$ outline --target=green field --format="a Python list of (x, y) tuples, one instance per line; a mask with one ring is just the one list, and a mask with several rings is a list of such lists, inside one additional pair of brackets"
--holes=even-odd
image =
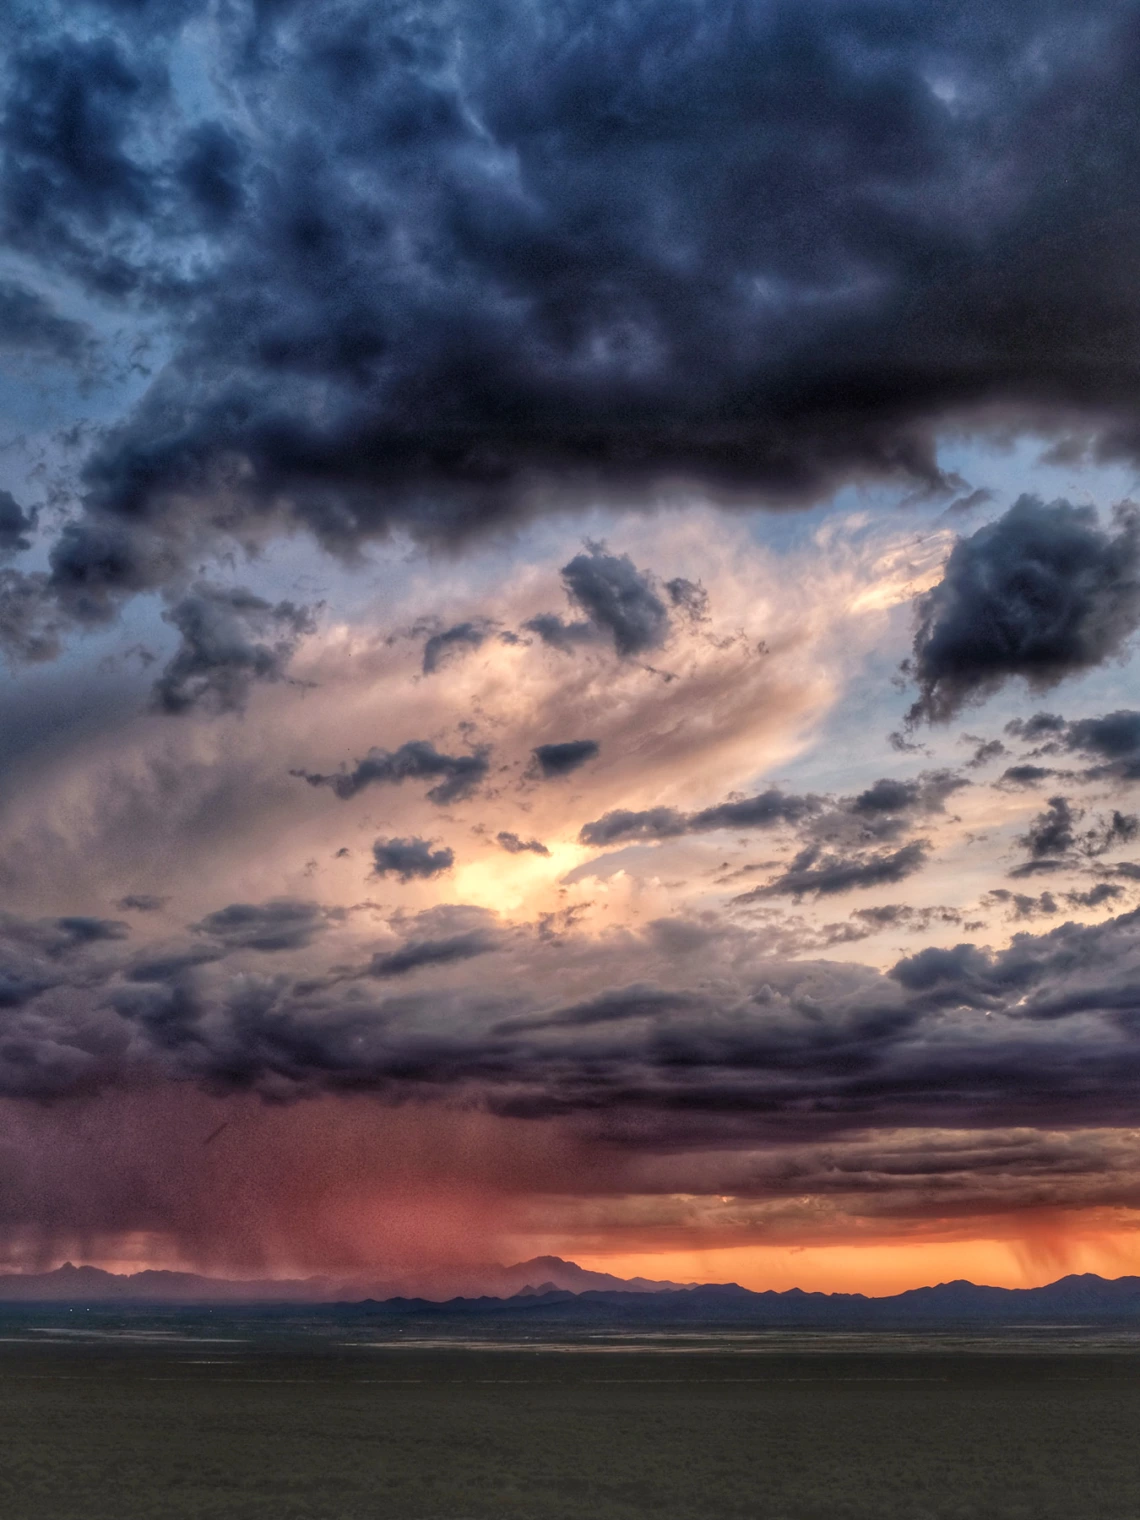
[(729, 1520), (1135, 1520), (1140, 1513), (1140, 1353), (1101, 1344), (1068, 1350), (987, 1340), (974, 1345), (816, 1339), (804, 1351), (791, 1336), (548, 1347), (348, 1344), (335, 1327), (293, 1336), (229, 1323), (180, 1328), (184, 1339), (109, 1322), (91, 1335), (61, 1335), (59, 1315), (6, 1327), (0, 1345), (0, 1511), (5, 1520), (578, 1520), (636, 1520), (650, 1516)]

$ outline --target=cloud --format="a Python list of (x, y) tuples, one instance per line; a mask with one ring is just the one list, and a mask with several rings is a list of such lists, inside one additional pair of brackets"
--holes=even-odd
[(88, 358), (93, 344), (91, 329), (84, 324), (61, 316), (41, 294), (10, 280), (0, 278), (0, 346), (9, 352), (80, 363)]
[(31, 535), (36, 525), (36, 513), (22, 509), (9, 492), (0, 489), (0, 559), (7, 558), (31, 548)]
[(1084, 755), (1095, 762), (1083, 774), (1087, 780), (1115, 779), (1128, 784), (1140, 778), (1140, 711), (1120, 709), (1100, 717), (1067, 721), (1057, 715), (1044, 713), (1009, 726), (1020, 738), (1038, 742), (1037, 754), (1075, 753)]
[(313, 787), (329, 787), (340, 800), (349, 800), (371, 785), (398, 785), (407, 780), (439, 780), (427, 793), (428, 799), (442, 806), (470, 798), (486, 778), (489, 770), (488, 750), (482, 747), (470, 754), (457, 756), (439, 753), (429, 741), (413, 740), (405, 743), (393, 752), (374, 747), (352, 770), (329, 774), (292, 770), (289, 774), (305, 780)]
[(1132, 842), (1140, 833), (1140, 817), (1114, 809), (1109, 817), (1097, 816), (1089, 828), (1078, 833), (1078, 826), (1085, 815), (1083, 810), (1076, 808), (1063, 795), (1049, 798), (1047, 808), (1033, 819), (1026, 834), (1018, 837), (1016, 842), (1027, 850), (1031, 860), (1009, 873), (1016, 877), (1061, 869), (1066, 864), (1077, 864), (1080, 858), (1094, 859), (1117, 847)]
[(525, 853), (529, 852), (545, 857), (550, 855), (549, 849), (541, 841), (534, 839), (524, 840), (516, 833), (509, 831), (499, 831), (496, 836), (497, 841), (503, 849), (512, 854)]
[(414, 918), (412, 931), (398, 949), (374, 954), (369, 969), (370, 975), (380, 979), (403, 977), (425, 969), (452, 965), (491, 953), (501, 948), (503, 940), (494, 914), (478, 908), (449, 905), (424, 912)]
[(178, 716), (200, 707), (220, 712), (241, 711), (253, 683), (282, 681), (300, 638), (316, 628), (311, 609), (286, 601), (273, 605), (244, 588), (226, 588), (199, 583), (162, 615), (164, 619), (180, 631), (180, 646), (154, 685), (154, 703), (160, 711)]
[(576, 646), (595, 642), (599, 637), (598, 630), (593, 623), (583, 620), (568, 622), (557, 614), (540, 614), (522, 623), (524, 629), (537, 635), (543, 643), (564, 653), (571, 654)]
[(49, 578), (44, 572), (23, 572), (0, 567), (0, 648), (13, 663), (37, 663), (53, 660), (60, 654), (67, 621), (58, 612), (48, 590)]
[(849, 891), (896, 883), (922, 869), (927, 859), (928, 847), (925, 841), (913, 841), (893, 852), (858, 853), (848, 856), (823, 851), (818, 845), (809, 846), (797, 854), (784, 872), (766, 884), (736, 899), (740, 903), (767, 897), (785, 895), (797, 898), (805, 894), (831, 895)]
[(917, 779), (904, 781), (891, 778), (881, 778), (851, 800), (846, 810), (858, 817), (876, 817), (884, 815), (942, 812), (947, 797), (971, 784), (947, 769), (922, 773)]
[(1114, 534), (1100, 528), (1095, 510), (1059, 501), (1050, 505), (1024, 495), (1004, 516), (957, 543), (946, 563), (941, 581), (917, 600), (919, 621), (908, 669), (920, 689), (908, 721), (945, 722), (966, 705), (985, 699), (1014, 677), (1023, 677), (1033, 692), (1046, 689), (1119, 653), (1140, 622), (1140, 515), (1131, 507), (1116, 509)]
[[(66, 562), (87, 565), (105, 604), (184, 575), (202, 547), (303, 526), (338, 553), (395, 530), (450, 543), (569, 501), (661, 499), (693, 485), (722, 499), (799, 504), (865, 478), (944, 490), (934, 437), (945, 421), (984, 424), (987, 407), (1106, 457), (1136, 458), (1135, 300), (1124, 250), (1134, 245), (1140, 209), (1118, 172), (1130, 149), (1131, 115), (1108, 104), (1134, 98), (1133, 17), (1116, 5), (995, 15), (981, 3), (885, 30), (871, 13), (747, 5), (710, 18), (687, 0), (658, 5), (571, 0), (549, 26), (515, 0), (494, 13), (466, 0), (428, 18), (407, 8), (379, 17), (360, 0), (315, 15), (239, 3), (195, 37), (221, 87), (187, 108), (183, 75), (171, 62), (200, 3), (101, 9), (96, 29), (57, 9), (22, 13), (6, 52), (0, 226), (18, 255), (113, 309), (153, 313), (169, 335), (169, 355), (135, 409), (99, 439), (85, 466), (86, 500)], [(28, 346), (75, 347), (80, 337), (25, 291), (9, 326)], [(930, 649), (923, 716), (980, 691), (953, 656), (954, 681)], [(95, 570), (93, 544), (117, 527), (131, 550)], [(611, 629), (643, 650), (661, 629), (652, 615)], [(1042, 678), (1052, 666), (1024, 649), (1014, 665)], [(47, 595), (69, 589), (62, 562)], [(1036, 149), (1048, 127), (1049, 165)]]
[(995, 739), (987, 741), (982, 740), (976, 741), (976, 747), (974, 753), (967, 764), (971, 769), (983, 767), (995, 760), (1004, 757), (1008, 752), (1005, 746), (1001, 740)]
[(774, 788), (750, 798), (728, 801), (686, 815), (666, 806), (638, 811), (616, 809), (582, 826), (578, 837), (583, 844), (598, 846), (622, 842), (662, 839), (726, 828), (768, 828), (784, 823), (797, 823), (819, 808), (820, 800), (810, 796), (802, 797), (783, 793)]
[(133, 911), (147, 913), (160, 911), (170, 899), (165, 896), (147, 893), (130, 893), (120, 899), (116, 905), (119, 911)]
[(745, 829), (774, 827), (781, 824), (802, 825), (823, 841), (860, 843), (897, 837), (909, 827), (912, 816), (941, 812), (949, 795), (970, 784), (949, 770), (928, 771), (908, 782), (883, 777), (859, 795), (829, 803), (816, 795), (794, 795), (772, 788), (751, 797), (733, 799), (687, 814), (666, 806), (637, 811), (618, 809), (584, 825), (579, 834), (580, 843), (596, 845), (670, 838), (728, 828)]
[(580, 606), (595, 627), (611, 635), (617, 652), (625, 657), (659, 648), (668, 636), (670, 626), (667, 608), (655, 591), (650, 577), (637, 569), (628, 555), (617, 556), (606, 552), (602, 546), (590, 544), (585, 553), (577, 555), (562, 570), (563, 581), (570, 598)]
[(601, 746), (595, 740), (583, 739), (538, 745), (532, 753), (539, 772), (544, 779), (563, 777), (570, 774), (599, 755)]
[(1034, 786), (1042, 781), (1058, 774), (1055, 770), (1027, 763), (1006, 768), (996, 785), (1021, 787)]
[(677, 837), (689, 831), (687, 816), (668, 806), (636, 811), (621, 809), (612, 810), (598, 819), (584, 824), (579, 833), (579, 842), (593, 846), (606, 846), (618, 842), (645, 841)]
[(401, 881), (406, 883), (414, 879), (428, 879), (450, 870), (454, 864), (455, 854), (448, 846), (433, 850), (430, 842), (418, 837), (377, 839), (372, 848), (375, 876), (394, 875)]
[(248, 949), (269, 952), (305, 948), (327, 928), (327, 917), (316, 903), (280, 898), (261, 904), (235, 903), (207, 915), (192, 927), (196, 932), (219, 940), (230, 950)]
[(1025, 835), (1019, 837), (1018, 841), (1029, 853), (1034, 860), (1065, 854), (1074, 847), (1076, 842), (1075, 827), (1081, 815), (1073, 809), (1068, 800), (1061, 795), (1049, 799), (1047, 809), (1036, 816)]
[(434, 674), (449, 659), (463, 652), (478, 649), (485, 641), (488, 632), (483, 625), (467, 621), (432, 634), (426, 640), (423, 649), (422, 671), (424, 675)]
[(694, 582), (684, 577), (676, 577), (666, 582), (664, 588), (673, 606), (683, 613), (692, 621), (697, 623), (707, 621), (709, 616), (709, 594), (702, 584)]

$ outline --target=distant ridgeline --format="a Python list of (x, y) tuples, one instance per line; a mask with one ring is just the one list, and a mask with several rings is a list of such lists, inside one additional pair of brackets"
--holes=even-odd
[(283, 1282), (222, 1280), (186, 1273), (150, 1271), (123, 1276), (69, 1264), (46, 1274), (0, 1274), (0, 1304), (104, 1304), (325, 1305), (331, 1312), (379, 1318), (490, 1319), (584, 1326), (595, 1323), (647, 1326), (712, 1325), (841, 1328), (951, 1324), (1140, 1321), (1140, 1276), (1108, 1280), (1093, 1274), (1070, 1275), (1043, 1287), (1016, 1290), (978, 1285), (962, 1280), (874, 1299), (860, 1294), (752, 1291), (735, 1284), (677, 1286), (607, 1278), (618, 1286), (565, 1288), (556, 1279), (605, 1278), (553, 1257), (496, 1270), (508, 1277), (525, 1276), (528, 1267), (558, 1265), (555, 1276), (524, 1285), (508, 1295), (434, 1299), (423, 1297), (355, 1297), (352, 1288), (317, 1279)]

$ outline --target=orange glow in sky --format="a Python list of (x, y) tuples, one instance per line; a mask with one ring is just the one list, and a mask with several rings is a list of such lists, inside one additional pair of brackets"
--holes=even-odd
[(879, 1296), (956, 1279), (1003, 1287), (1030, 1287), (1044, 1284), (1072, 1272), (1094, 1272), (1109, 1278), (1140, 1273), (1140, 1234), (1119, 1232), (1055, 1241), (989, 1239), (807, 1247), (759, 1246), (637, 1254), (576, 1256), (579, 1265), (625, 1277), (638, 1276), (682, 1282), (735, 1282), (753, 1290), (802, 1288), (806, 1291), (862, 1293)]

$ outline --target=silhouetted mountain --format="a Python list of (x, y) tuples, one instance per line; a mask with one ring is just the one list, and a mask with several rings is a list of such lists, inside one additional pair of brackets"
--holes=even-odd
[(1041, 1288), (1005, 1289), (957, 1281), (876, 1299), (859, 1294), (808, 1293), (801, 1290), (753, 1292), (736, 1284), (704, 1285), (650, 1294), (591, 1290), (576, 1294), (564, 1291), (522, 1294), (508, 1300), (487, 1297), (458, 1298), (442, 1303), (413, 1298), (398, 1298), (355, 1306), (379, 1317), (415, 1317), (438, 1321), (447, 1317), (515, 1320), (564, 1326), (594, 1324), (665, 1327), (695, 1324), (822, 1329), (1032, 1323), (1140, 1320), (1140, 1277), (1106, 1280), (1093, 1274), (1068, 1276)]
[(0, 1274), (0, 1303), (7, 1302), (291, 1303), (354, 1302), (366, 1298), (388, 1299), (411, 1293), (426, 1301), (487, 1297), (499, 1301), (523, 1292), (545, 1294), (554, 1291), (577, 1293), (590, 1289), (645, 1295), (680, 1289), (683, 1285), (640, 1278), (623, 1279), (608, 1273), (594, 1272), (557, 1257), (546, 1256), (508, 1266), (498, 1264), (441, 1270), (406, 1280), (358, 1280), (351, 1282), (324, 1277), (286, 1280), (229, 1280), (182, 1272), (147, 1270), (132, 1274), (114, 1274), (95, 1267), (66, 1264), (53, 1271), (36, 1274)]
[(621, 1279), (588, 1271), (559, 1258), (545, 1257), (487, 1271), (511, 1291), (447, 1298), (367, 1293), (361, 1298), (359, 1287), (323, 1279), (235, 1281), (169, 1271), (146, 1271), (123, 1276), (69, 1263), (49, 1273), (0, 1275), (0, 1303), (271, 1304), (338, 1305), (338, 1312), (388, 1318), (476, 1318), (570, 1326), (593, 1324), (644, 1326), (719, 1325), (801, 1328), (855, 1328), (1131, 1320), (1140, 1321), (1140, 1277), (1107, 1280), (1093, 1274), (1071, 1275), (1037, 1289), (1004, 1289), (959, 1280), (879, 1298), (859, 1294), (753, 1291), (732, 1283), (682, 1286)]

